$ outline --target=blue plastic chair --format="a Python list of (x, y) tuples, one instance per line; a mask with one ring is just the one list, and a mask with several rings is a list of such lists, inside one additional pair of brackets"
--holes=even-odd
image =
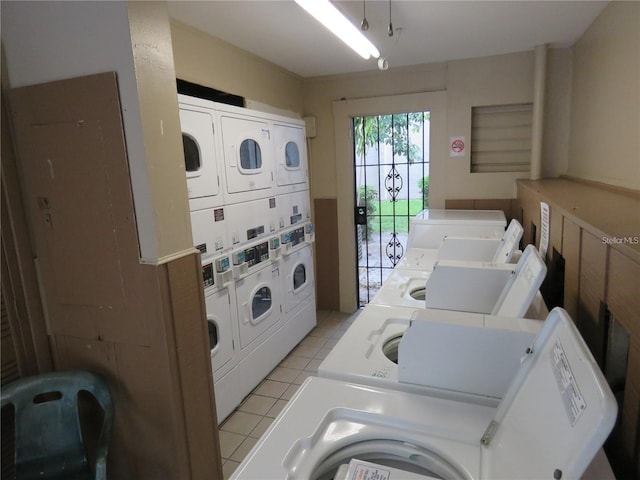
[[(15, 479), (20, 480), (43, 479), (68, 480), (81, 480), (87, 479), (106, 480), (106, 460), (113, 420), (113, 406), (107, 383), (100, 377), (87, 371), (59, 371), (23, 378), (4, 386), (0, 395), (2, 408), (12, 405), (14, 409), (15, 429)], [(85, 415), (81, 415), (89, 407), (92, 419), (100, 417), (97, 425), (86, 426), (83, 420)], [(85, 442), (83, 432), (88, 430), (95, 431), (95, 442)], [(92, 395), (103, 412), (98, 411), (83, 391)], [(95, 447), (88, 451), (87, 443), (95, 443)]]

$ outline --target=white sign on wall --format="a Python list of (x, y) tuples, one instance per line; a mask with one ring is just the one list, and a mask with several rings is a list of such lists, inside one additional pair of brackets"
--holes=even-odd
[(540, 202), (541, 212), (541, 226), (540, 241), (539, 252), (543, 260), (546, 256), (546, 253), (548, 249), (549, 243), (550, 212), (549, 205), (544, 202)]

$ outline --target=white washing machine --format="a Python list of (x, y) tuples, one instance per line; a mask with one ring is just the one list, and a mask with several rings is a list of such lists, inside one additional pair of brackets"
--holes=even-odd
[(219, 152), (214, 133), (214, 125), (215, 113), (213, 109), (213, 102), (178, 94), (180, 120), (182, 135), (190, 210), (223, 206), (224, 197), (219, 178), (220, 169)]
[(547, 318), (548, 310), (539, 289), (547, 270), (543, 261), (533, 246), (528, 246), (517, 265), (476, 262), (438, 262), (433, 272), (413, 270), (394, 269), (373, 299), (370, 305), (383, 305), (419, 309), (431, 309), (490, 314), (507, 317), (541, 319)]
[[(341, 467), (355, 459), (371, 462), (380, 466), (377, 478), (385, 478), (384, 469), (388, 467), (422, 478), (473, 479), (505, 479), (580, 478), (598, 454), (616, 420), (617, 407), (615, 399), (604, 378), (568, 315), (562, 309), (555, 309), (544, 325), (497, 408), (455, 401), (314, 377), (307, 379), (267, 431), (232, 475), (232, 480), (317, 480), (334, 478)], [(396, 479), (409, 478), (400, 474)]]
[(535, 301), (534, 309), (544, 312), (545, 308), (539, 289), (546, 274), (546, 265), (534, 246), (528, 245), (516, 265), (476, 262), (437, 261), (425, 287), (425, 307), (430, 308), (494, 314), (502, 316), (517, 317), (540, 318), (531, 314), (531, 308)]
[(273, 236), (277, 229), (277, 200), (274, 196), (225, 206), (226, 221), (228, 234), (228, 242), (234, 249), (247, 243), (262, 238)]
[(289, 122), (274, 121), (273, 126), (274, 142), (276, 165), (276, 182), (278, 194), (285, 194), (308, 189), (308, 162), (304, 121), (291, 119)]
[(369, 304), (370, 305), (385, 305), (417, 309), (421, 309), (425, 308), (425, 286), (431, 273), (430, 271), (401, 269), (396, 267), (390, 274)]
[(311, 214), (309, 190), (303, 190), (298, 192), (280, 195), (276, 199), (277, 204), (278, 228), (285, 229), (311, 220)]
[(409, 248), (398, 264), (396, 268), (428, 271), (432, 270), (436, 261), (441, 260), (476, 261), (503, 263), (508, 263), (518, 260), (517, 249), (523, 233), (523, 228), (517, 220), (513, 219), (501, 238), (461, 237), (445, 236), (440, 248), (435, 249), (419, 248)]
[[(429, 310), (377, 305), (367, 305), (318, 368), (318, 376), (339, 380), (492, 406), (496, 406), (514, 375), (523, 355), (542, 325), (542, 320), (510, 318), (463, 312)], [(473, 340), (465, 342), (461, 334), (459, 342), (451, 342), (441, 348), (448, 348), (451, 359), (428, 363), (421, 356), (431, 339), (423, 339), (421, 331), (408, 341), (423, 344), (416, 351), (414, 356), (407, 356), (405, 334), (411, 322), (442, 324), (463, 327), (473, 336)], [(399, 354), (402, 345), (408, 368), (404, 371), (399, 368)], [(417, 361), (422, 363), (417, 371), (419, 379), (414, 378), (417, 372), (410, 367)], [(440, 378), (433, 378), (433, 371), (445, 375), (445, 385)], [(443, 336), (442, 332), (434, 336)], [(411, 381), (405, 380), (406, 375)]]
[(428, 209), (421, 212), (411, 219), (407, 244), (407, 248), (422, 248), (435, 249), (440, 248), (445, 236), (501, 238), (507, 225), (504, 212), (489, 210), (448, 210)]
[(225, 174), (225, 197), (227, 205), (262, 198), (266, 198), (275, 194), (274, 181), (275, 163), (272, 140), (272, 128), (266, 118), (255, 116), (241, 108), (223, 105), (217, 105), (218, 113), (221, 129), (223, 159)]

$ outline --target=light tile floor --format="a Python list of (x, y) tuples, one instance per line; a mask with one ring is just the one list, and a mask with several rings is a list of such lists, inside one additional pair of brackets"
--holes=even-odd
[(228, 479), (236, 468), (263, 434), (306, 378), (316, 374), (320, 364), (360, 312), (360, 310), (353, 315), (330, 311), (317, 311), (317, 325), (289, 354), (244, 400), (220, 427), (220, 438), (224, 478)]

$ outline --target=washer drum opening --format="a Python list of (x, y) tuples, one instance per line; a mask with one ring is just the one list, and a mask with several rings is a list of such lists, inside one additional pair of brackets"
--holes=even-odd
[(337, 471), (341, 465), (347, 463), (354, 458), (438, 479), (457, 480), (466, 480), (466, 476), (452, 464), (439, 455), (423, 447), (406, 442), (395, 440), (368, 440), (355, 443), (328, 454), (313, 469), (313, 474), (310, 480), (333, 480)]
[(426, 298), (426, 288), (424, 287), (419, 287), (421, 288), (417, 288), (410, 291), (410, 295), (413, 299), (418, 300), (424, 301)]
[(382, 347), (383, 354), (391, 361), (396, 364), (398, 363), (398, 352), (399, 344), (401, 340), (403, 335), (402, 334), (392, 337), (385, 342)]

